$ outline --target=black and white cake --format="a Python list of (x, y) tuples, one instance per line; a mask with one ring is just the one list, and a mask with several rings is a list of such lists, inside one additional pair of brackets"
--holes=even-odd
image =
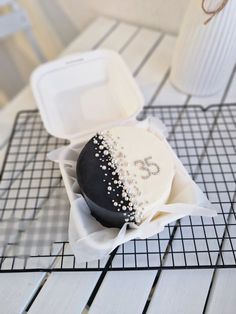
[(122, 227), (124, 223), (134, 223), (138, 225), (148, 216), (150, 209), (156, 206), (166, 203), (170, 193), (175, 171), (172, 156), (162, 139), (145, 129), (133, 127), (119, 126), (96, 134), (84, 147), (79, 156), (76, 169), (77, 177), (81, 192), (85, 199), (90, 209), (93, 216), (103, 225), (109, 227)]

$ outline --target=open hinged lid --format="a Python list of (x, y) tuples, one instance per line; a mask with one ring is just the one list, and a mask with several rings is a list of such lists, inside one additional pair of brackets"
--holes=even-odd
[(108, 50), (97, 50), (89, 52), (73, 55), (47, 63), (37, 68), (33, 73), (31, 77), (31, 84), (34, 96), (42, 118), (45, 127), (49, 133), (57, 137), (72, 140), (85, 136), (118, 123), (124, 123), (129, 120), (135, 118), (142, 108), (144, 100), (133, 78), (126, 65), (118, 53)]

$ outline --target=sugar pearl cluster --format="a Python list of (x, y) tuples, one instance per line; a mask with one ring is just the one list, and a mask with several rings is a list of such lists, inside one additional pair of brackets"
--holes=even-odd
[(135, 174), (131, 174), (128, 170), (128, 162), (124, 150), (124, 148), (118, 144), (120, 137), (114, 138), (110, 131), (107, 131), (98, 133), (93, 137), (93, 141), (95, 150), (95, 157), (99, 158), (101, 170), (103, 170), (104, 175), (103, 180), (107, 187), (107, 194), (112, 197), (112, 202), (115, 208), (124, 215), (125, 222), (134, 222), (138, 224), (142, 221), (145, 202), (138, 201), (142, 191), (139, 190)]

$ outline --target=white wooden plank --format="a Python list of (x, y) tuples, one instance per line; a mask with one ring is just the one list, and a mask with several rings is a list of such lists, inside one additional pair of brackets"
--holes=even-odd
[(123, 46), (127, 44), (127, 41), (129, 41), (133, 35), (137, 30), (137, 27), (134, 26), (129, 24), (123, 23), (121, 23), (112, 33), (111, 35), (106, 38), (99, 47), (99, 48), (110, 49), (117, 51), (121, 50), (123, 47)]
[(118, 272), (109, 273), (105, 278), (103, 283), (98, 292), (96, 297), (89, 310), (89, 314), (96, 314), (100, 313), (107, 314), (113, 313), (114, 314), (137, 313), (141, 313), (149, 293), (155, 271), (134, 271), (130, 272)]
[(185, 103), (188, 97), (188, 95), (182, 93), (175, 88), (171, 83), (169, 79), (168, 79), (160, 91), (158, 95), (158, 96), (153, 103), (154, 106), (159, 105), (181, 105)]
[(236, 305), (236, 299), (235, 295), (236, 289), (236, 269), (221, 269), (218, 270), (214, 281), (206, 310), (206, 314), (222, 314), (220, 313), (228, 314), (235, 313)]
[(204, 306), (206, 295), (210, 284), (209, 279), (211, 277), (212, 271), (206, 270), (197, 271), (187, 270), (167, 270), (162, 272), (156, 288), (147, 311), (148, 314), (156, 313), (161, 314), (180, 314), (186, 313), (197, 314), (202, 313)]
[(151, 102), (154, 95), (157, 90), (163, 79), (167, 73), (170, 66), (172, 51), (174, 48), (176, 38), (171, 36), (167, 35), (162, 39), (158, 47), (153, 53), (148, 60), (143, 68), (139, 73), (137, 77), (137, 81), (144, 95), (146, 103), (147, 105)]
[(45, 273), (18, 273), (14, 274), (6, 273), (2, 273), (0, 276), (0, 305), (1, 313), (7, 314), (18, 313), (22, 313), (29, 303), (36, 291), (40, 286), (44, 279)]
[(28, 313), (32, 314), (51, 313), (64, 314), (81, 313), (87, 302), (88, 298), (92, 291), (95, 284), (99, 277), (100, 273), (98, 272), (77, 272), (75, 273), (63, 272), (61, 273), (52, 273), (29, 310)]
[(141, 29), (137, 35), (132, 41), (132, 42), (125, 50), (122, 54), (122, 56), (127, 64), (131, 72), (134, 73), (138, 70), (138, 68), (151, 49), (160, 37), (162, 35), (159, 32), (146, 29)]
[(89, 50), (93, 48), (95, 46), (110, 34), (115, 28), (117, 24), (116, 20), (103, 17), (99, 17), (84, 30), (63, 52), (62, 55), (66, 55), (72, 53)]

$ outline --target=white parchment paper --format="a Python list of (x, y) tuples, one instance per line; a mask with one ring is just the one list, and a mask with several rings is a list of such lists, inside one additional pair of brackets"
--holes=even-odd
[(162, 231), (166, 225), (176, 220), (189, 215), (214, 217), (217, 214), (215, 209), (200, 189), (191, 178), (182, 164), (168, 143), (165, 137), (167, 133), (165, 127), (159, 119), (147, 119), (142, 122), (136, 122), (134, 127), (141, 127), (149, 130), (161, 138), (167, 146), (173, 157), (175, 164), (175, 174), (170, 195), (167, 203), (161, 206), (157, 206), (152, 209), (149, 216), (138, 226), (133, 223), (125, 223), (121, 229), (104, 227), (90, 214), (90, 210), (87, 205), (83, 197), (79, 192), (79, 188), (76, 177), (76, 164), (79, 154), (85, 143), (80, 140), (68, 146), (49, 153), (48, 157), (52, 160), (60, 163), (60, 167), (67, 191), (71, 204), (69, 226), (69, 241), (77, 262), (86, 262), (102, 258), (108, 254), (119, 245), (135, 238), (145, 239)]

